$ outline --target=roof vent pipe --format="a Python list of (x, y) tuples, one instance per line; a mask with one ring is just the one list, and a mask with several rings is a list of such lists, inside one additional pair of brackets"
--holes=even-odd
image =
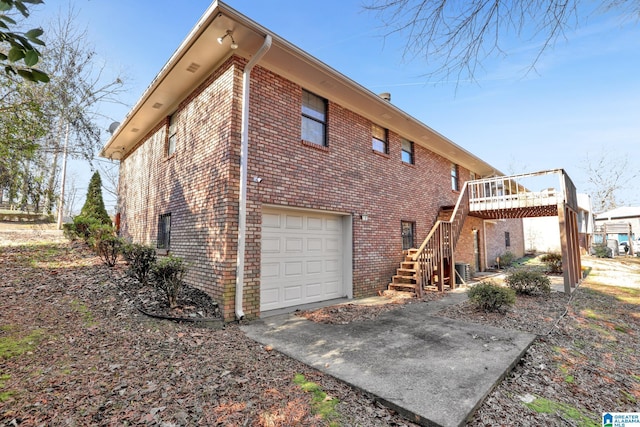
[(380, 97), (388, 102), (392, 101), (391, 100), (391, 93), (387, 92), (383, 92), (385, 93), (380, 93), (379, 96)]
[(251, 72), (253, 68), (257, 63), (271, 47), (272, 37), (267, 34), (263, 44), (260, 48), (246, 65), (243, 72), (242, 93), (241, 139), (241, 150), (239, 204), (238, 231), (237, 265), (236, 274), (235, 305), (235, 313), (238, 320), (244, 319), (243, 302), (244, 270), (246, 231), (246, 206), (248, 154), (248, 133), (249, 111), (250, 79)]

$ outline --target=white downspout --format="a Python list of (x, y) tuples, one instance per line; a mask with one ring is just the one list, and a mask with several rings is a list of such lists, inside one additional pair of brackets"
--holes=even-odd
[(272, 39), (270, 35), (266, 35), (263, 45), (260, 48), (246, 65), (243, 72), (242, 95), (241, 136), (241, 150), (239, 202), (238, 237), (237, 260), (235, 297), (235, 313), (238, 320), (244, 318), (243, 303), (244, 269), (245, 253), (246, 215), (246, 205), (248, 154), (248, 134), (249, 112), (250, 78), (251, 72), (253, 68), (257, 63), (271, 47)]

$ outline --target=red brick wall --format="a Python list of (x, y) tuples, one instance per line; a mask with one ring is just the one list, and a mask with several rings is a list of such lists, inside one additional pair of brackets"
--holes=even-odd
[[(522, 223), (522, 219), (507, 219), (505, 220), (486, 221), (485, 224), (487, 257), (488, 267), (491, 268), (496, 264), (496, 258), (507, 251), (512, 252), (517, 258), (524, 256), (524, 236)], [(510, 232), (510, 247), (505, 246), (505, 232)]]
[[(262, 203), (353, 213), (354, 267), (353, 271), (354, 297), (373, 295), (386, 288), (402, 257), (400, 224), (402, 220), (416, 222), (416, 244), (420, 243), (429, 232), (442, 205), (454, 205), (459, 194), (450, 189), (450, 161), (415, 144), (415, 166), (404, 164), (401, 160), (401, 135), (389, 132), (389, 155), (382, 155), (373, 151), (371, 143), (371, 122), (329, 100), (327, 120), (328, 147), (322, 148), (302, 143), (300, 133), (302, 88), (258, 66), (254, 71), (250, 114), (251, 120), (250, 133), (249, 176), (258, 175), (264, 179), (259, 185), (250, 185), (248, 194), (253, 214), (251, 221), (259, 224)], [(260, 230), (258, 226), (248, 237), (255, 245), (248, 247), (247, 258), (259, 261)], [(251, 276), (251, 286), (257, 290), (259, 283), (259, 264)], [(460, 168), (461, 183), (468, 178), (469, 172)], [(370, 218), (365, 222), (360, 219), (362, 213)]]
[[(416, 222), (416, 245), (426, 237), (436, 219), (440, 206), (454, 205), (459, 194), (451, 190), (450, 161), (415, 144), (415, 166), (401, 162), (401, 135), (389, 132), (389, 155), (375, 153), (371, 147), (371, 122), (331, 101), (328, 105), (328, 147), (324, 148), (302, 143), (300, 137), (302, 88), (258, 66), (253, 70), (250, 110), (244, 309), (247, 318), (260, 316), (260, 249), (262, 205), (266, 204), (353, 213), (353, 296), (358, 297), (373, 295), (386, 288), (402, 257), (401, 220)], [(176, 154), (165, 158), (166, 120), (161, 121), (121, 163), (120, 202), (123, 235), (136, 241), (155, 245), (158, 215), (170, 212), (172, 216), (171, 252), (190, 263), (186, 281), (208, 292), (219, 302), (226, 320), (233, 320), (234, 306), (239, 180), (241, 83), (244, 60), (233, 57), (177, 107), (176, 116), (178, 129)], [(469, 250), (468, 234), (477, 221), (466, 222), (456, 255), (461, 262), (473, 261), (473, 247)], [(459, 168), (460, 184), (469, 178), (469, 171)], [(252, 183), (251, 176), (262, 176), (262, 183)], [(360, 214), (368, 215), (369, 221), (361, 221)]]
[(237, 171), (229, 165), (238, 163), (239, 155), (236, 149), (232, 150), (232, 143), (240, 139), (239, 91), (237, 84), (241, 75), (235, 60), (231, 59), (219, 69), (188, 98), (181, 102), (176, 111), (177, 135), (176, 153), (166, 158), (166, 119), (159, 123), (121, 163), (120, 172), (119, 196), (122, 219), (121, 235), (130, 240), (152, 245), (156, 244), (158, 215), (171, 212), (171, 253), (188, 261), (186, 281), (208, 292), (220, 303), (224, 312), (233, 314), (233, 285), (235, 281), (235, 233), (237, 229)]

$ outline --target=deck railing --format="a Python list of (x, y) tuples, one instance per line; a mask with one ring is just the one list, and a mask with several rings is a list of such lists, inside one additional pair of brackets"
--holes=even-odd
[(470, 181), (468, 182), (470, 191), (469, 199), (470, 211), (502, 210), (548, 206), (553, 206), (564, 203), (577, 210), (577, 201), (575, 195), (575, 187), (570, 179), (562, 169), (525, 174), (506, 176), (501, 176)]

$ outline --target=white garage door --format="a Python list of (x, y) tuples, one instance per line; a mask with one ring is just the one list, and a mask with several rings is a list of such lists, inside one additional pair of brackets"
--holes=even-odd
[(336, 215), (264, 208), (262, 220), (261, 263), (261, 311), (276, 309), (336, 298), (345, 296), (343, 285), (343, 238), (341, 217)]

